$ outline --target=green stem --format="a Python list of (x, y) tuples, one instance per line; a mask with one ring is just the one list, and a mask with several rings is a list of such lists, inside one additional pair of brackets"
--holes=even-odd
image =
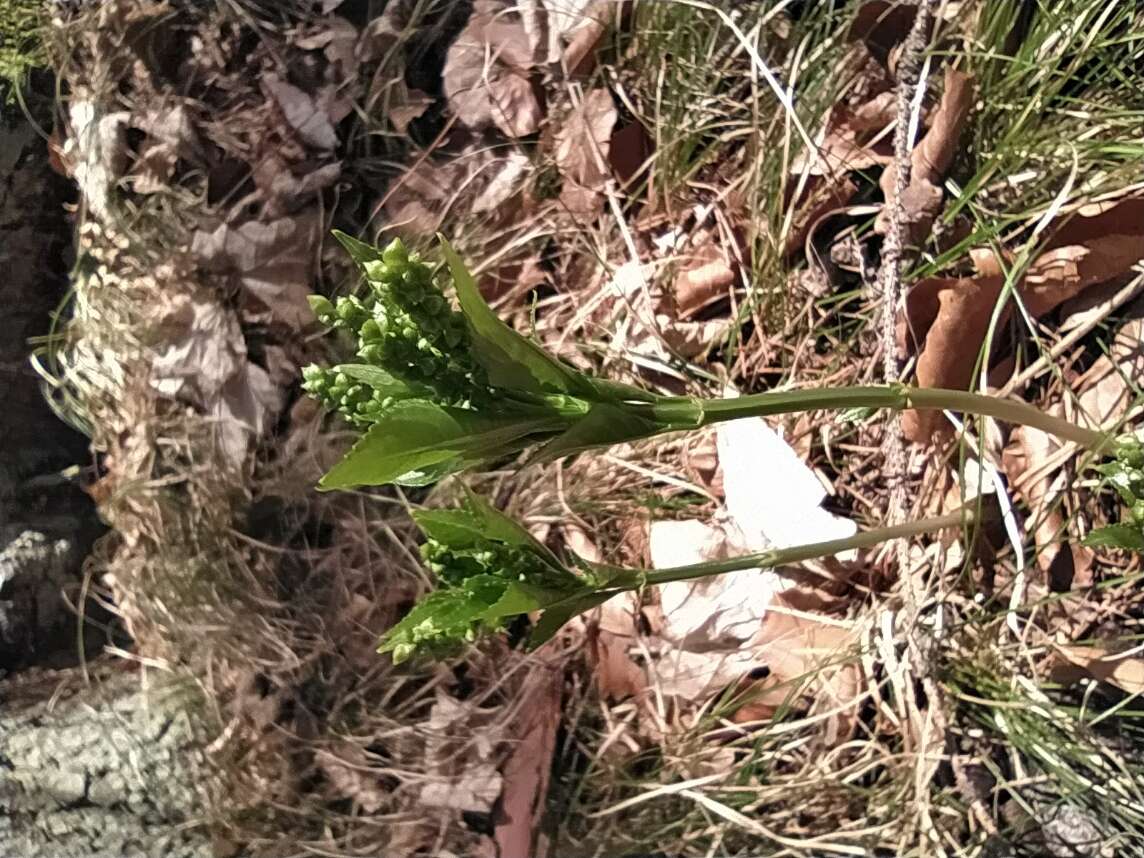
[(845, 538), (782, 548), (777, 548), (724, 560), (651, 570), (639, 569), (622, 569), (609, 584), (609, 589), (632, 590), (647, 586), (687, 580), (754, 568), (775, 567), (832, 555), (853, 549), (873, 546), (889, 540), (928, 533), (951, 527), (964, 526), (975, 522), (975, 513), (968, 508), (947, 515), (918, 520), (859, 533)]
[(991, 417), (1040, 429), (1062, 439), (1075, 442), (1094, 451), (1101, 451), (1111, 439), (1106, 433), (1089, 429), (1050, 414), (1024, 402), (983, 394), (936, 388), (916, 388), (899, 384), (879, 386), (863, 386), (766, 392), (733, 398), (708, 400), (691, 397), (665, 397), (651, 405), (655, 419), (674, 428), (698, 427), (739, 418), (825, 409), (873, 408), (950, 410)]

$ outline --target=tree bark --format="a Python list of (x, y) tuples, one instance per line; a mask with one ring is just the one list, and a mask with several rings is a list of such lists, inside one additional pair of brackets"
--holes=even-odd
[(62, 672), (31, 670), (9, 679), (0, 688), (0, 855), (24, 858), (208, 858), (214, 854), (201, 816), (203, 803), (195, 788), (201, 754), (193, 726), (194, 697), (184, 690), (160, 686), (145, 690), (141, 675), (117, 664), (102, 682), (87, 686), (79, 669)]

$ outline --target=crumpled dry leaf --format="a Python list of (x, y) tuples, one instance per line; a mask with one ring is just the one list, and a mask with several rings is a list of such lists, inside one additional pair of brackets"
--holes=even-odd
[[(778, 547), (845, 537), (856, 532), (856, 525), (820, 508), (826, 490), (785, 442), (759, 417), (718, 424), (716, 436), (725, 497), (724, 512), (712, 521), (661, 521), (651, 524), (649, 541), (654, 568), (694, 563)], [(661, 585), (659, 589), (663, 621), (660, 635), (667, 644), (654, 668), (660, 692), (686, 699), (698, 700), (742, 679), (758, 663), (762, 624), (775, 597), (794, 586), (794, 581), (775, 569), (738, 571), (716, 577)]]
[(625, 333), (614, 338), (615, 348), (666, 363), (677, 357), (694, 358), (724, 338), (731, 324), (729, 319), (686, 321), (678, 319), (674, 298), (655, 285), (647, 286), (652, 280), (655, 266), (628, 261), (617, 268), (604, 292), (620, 299), (615, 305), (617, 317), (629, 313), (636, 317), (620, 323)]
[(1099, 357), (1076, 383), (1079, 392), (1077, 421), (1095, 428), (1109, 427), (1129, 417), (1129, 410), (1136, 400), (1135, 386), (1144, 375), (1144, 307), (1144, 300), (1136, 300), (1128, 311), (1132, 316), (1118, 330), (1106, 354)]
[[(972, 254), (979, 276), (962, 278), (930, 278), (916, 283), (907, 296), (904, 324), (899, 327), (899, 347), (907, 350), (913, 336), (921, 340), (917, 364), (917, 381), (921, 386), (966, 389), (972, 379), (972, 373), (995, 306), (1004, 284), (1000, 263), (989, 250), (979, 250)], [(1090, 287), (1123, 275), (1144, 256), (1144, 198), (1135, 197), (1084, 208), (1063, 218), (1042, 252), (1029, 266), (1016, 287), (1030, 315), (1037, 318)], [(906, 412), (903, 416), (903, 433), (912, 441), (927, 442), (935, 431), (947, 428), (937, 412)]]
[(319, 749), (315, 754), (315, 762), (328, 780), (338, 798), (348, 798), (368, 814), (377, 813), (387, 802), (389, 793), (383, 788), (377, 777), (370, 772), (370, 762), (364, 750), (357, 744), (347, 741), (341, 741), (332, 749)]
[(197, 161), (201, 160), (201, 146), (193, 119), (185, 104), (180, 103), (160, 109), (154, 106), (132, 116), (131, 125), (148, 133), (148, 138), (141, 146), (132, 169), (132, 188), (140, 194), (154, 193), (167, 188), (179, 158)]
[(934, 219), (941, 210), (943, 196), (941, 182), (959, 146), (961, 134), (973, 104), (974, 89), (972, 76), (948, 67), (945, 73), (945, 86), (939, 106), (932, 114), (928, 131), (911, 152), (910, 181), (900, 202), (894, 200), (897, 169), (892, 162), (883, 173), (879, 182), (886, 201), (875, 222), (875, 230), (884, 235), (890, 227), (891, 213), (896, 206), (900, 208), (902, 221), (906, 228), (908, 244), (917, 244), (927, 235)]
[(679, 318), (684, 319), (694, 315), (713, 302), (725, 297), (737, 278), (723, 251), (712, 241), (707, 241), (683, 259), (676, 276), (673, 291)]
[(1054, 679), (1064, 682), (1075, 681), (1085, 676), (1113, 685), (1130, 694), (1144, 693), (1144, 660), (1137, 656), (1124, 656), (1105, 647), (1098, 646), (1061, 645), (1054, 648), (1054, 655), (1059, 656), (1052, 670)]
[(603, 191), (611, 175), (608, 159), (612, 132), (618, 115), (611, 94), (605, 89), (596, 89), (587, 93), (556, 133), (554, 157), (563, 181), (560, 199), (563, 206), (576, 218), (589, 219), (597, 216), (603, 205)]
[(510, 222), (522, 210), (519, 199), (530, 165), (529, 157), (516, 150), (494, 153), (484, 145), (470, 148), (445, 161), (418, 159), (398, 180), (386, 196), (384, 208), (390, 227), (402, 234), (416, 237), (434, 233), (447, 215), (460, 216), (471, 213), (489, 215), (500, 225)]
[(311, 289), (314, 252), (322, 224), (318, 212), (308, 211), (293, 217), (285, 217), (267, 222), (252, 219), (239, 223), (221, 223), (211, 231), (199, 230), (193, 236), (191, 252), (206, 271), (235, 276), (240, 285), (267, 307), (275, 317), (294, 328), (300, 328), (313, 319), (306, 299)]
[(246, 348), (238, 322), (233, 313), (212, 300), (185, 296), (178, 297), (160, 318), (164, 347), (151, 364), (152, 385), (162, 394), (189, 402), (214, 419), (220, 450), (231, 467), (239, 468), (244, 465), (250, 444), (269, 429), (284, 403), (284, 392), (271, 379), (267, 372), (247, 359)]
[(1002, 466), (1013, 491), (1025, 500), (1035, 524), (1034, 537), (1037, 550), (1036, 564), (1046, 577), (1050, 590), (1063, 591), (1075, 586), (1085, 586), (1091, 582), (1091, 570), (1095, 557), (1093, 550), (1072, 539), (1062, 543), (1061, 535), (1067, 533), (1067, 523), (1059, 508), (1054, 505), (1065, 488), (1064, 474), (1060, 470), (1062, 461), (1056, 454), (1061, 448), (1060, 440), (1033, 427), (1019, 426), (1012, 431), (1009, 442), (1002, 454)]
[(814, 153), (800, 152), (792, 162), (790, 172), (794, 175), (831, 176), (891, 163), (893, 158), (891, 137), (887, 132), (894, 120), (896, 111), (896, 95), (892, 90), (878, 94), (865, 103), (853, 106), (841, 103), (834, 106), (828, 111), (818, 151)]
[(496, 748), (503, 738), (501, 730), (496, 724), (496, 713), (466, 704), (439, 690), (425, 727), (428, 737), (426, 748), (426, 772), (431, 779), (420, 791), (419, 800), (422, 805), (459, 811), (490, 812), (500, 795), (503, 781), (495, 761)]
[(452, 111), (462, 125), (476, 130), (495, 127), (510, 138), (524, 137), (539, 130), (543, 113), (529, 76), (539, 49), (520, 16), (509, 14), (510, 6), (496, 0), (478, 0), (467, 25), (448, 50), (442, 76), (443, 89)]
[(337, 145), (337, 135), (329, 117), (310, 95), (274, 74), (265, 74), (262, 80), (262, 84), (281, 110), (287, 122), (297, 133), (304, 143), (321, 150), (333, 150)]
[(783, 595), (777, 595), (753, 644), (758, 662), (765, 663), (769, 670), (767, 677), (744, 685), (741, 692), (748, 701), (733, 714), (732, 720), (738, 723), (770, 719), (780, 708), (801, 702), (816, 710), (837, 710), (830, 718), (822, 741), (829, 747), (847, 740), (853, 733), (859, 719), (858, 703), (863, 696), (861, 667), (857, 661), (846, 657), (859, 641), (856, 632), (845, 626), (818, 621), (803, 614), (786, 611)]

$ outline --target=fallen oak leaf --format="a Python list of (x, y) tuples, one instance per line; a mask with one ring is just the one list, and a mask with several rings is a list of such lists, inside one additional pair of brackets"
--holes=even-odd
[[(917, 365), (917, 379), (920, 386), (967, 389), (994, 307), (1003, 287), (1002, 261), (990, 250), (983, 249), (970, 254), (980, 275), (972, 278), (928, 278), (912, 286), (906, 300), (905, 327), (900, 330), (899, 346), (909, 350), (908, 330), (921, 339)], [(1039, 318), (1089, 288), (1127, 273), (1144, 255), (1144, 220), (1132, 221), (1133, 214), (1144, 214), (1144, 200), (1132, 197), (1089, 216), (1073, 215), (1055, 234), (1047, 249), (1035, 258), (1015, 286), (1030, 317)], [(903, 432), (910, 440), (924, 442), (946, 425), (937, 412), (904, 412)], [(1126, 230), (1109, 234), (1096, 234), (1103, 229)], [(1087, 239), (1085, 244), (1072, 243), (1078, 236)], [(1005, 307), (1002, 322), (1013, 309)]]

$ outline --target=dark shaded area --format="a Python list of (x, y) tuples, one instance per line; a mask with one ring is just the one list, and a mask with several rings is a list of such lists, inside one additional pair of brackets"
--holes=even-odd
[[(91, 461), (87, 439), (58, 418), (44, 397), (42, 383), (28, 357), (52, 330), (54, 314), (66, 297), (71, 256), (71, 227), (65, 206), (75, 198), (72, 182), (51, 170), (48, 145), (35, 127), (51, 127), (55, 85), (50, 76), (33, 75), (27, 97), (35, 124), (16, 105), (5, 105), (0, 114), (0, 299), (0, 428), (0, 672), (37, 664), (58, 667), (78, 661), (75, 612), (67, 604), (79, 604), (83, 560), (102, 529), (90, 498), (80, 487), (79, 478)], [(92, 605), (89, 643), (97, 650), (103, 615)]]

